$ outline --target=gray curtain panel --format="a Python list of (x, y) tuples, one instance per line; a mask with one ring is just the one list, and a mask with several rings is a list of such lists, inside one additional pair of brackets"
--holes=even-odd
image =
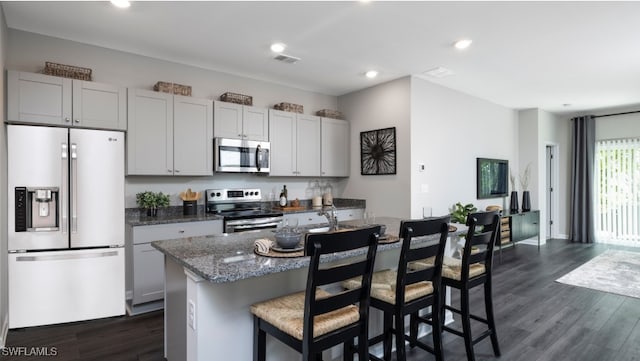
[(573, 140), (572, 151), (571, 212), (571, 225), (570, 240), (573, 242), (590, 243), (595, 243), (594, 195), (594, 169), (595, 163), (594, 159), (595, 153), (595, 116), (590, 115), (586, 116), (578, 117), (572, 119), (572, 136)]

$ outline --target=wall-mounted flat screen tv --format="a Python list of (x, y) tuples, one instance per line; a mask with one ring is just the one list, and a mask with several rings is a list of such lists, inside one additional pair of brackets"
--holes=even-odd
[(508, 195), (509, 169), (508, 160), (481, 158), (477, 158), (477, 199), (484, 199), (504, 197)]

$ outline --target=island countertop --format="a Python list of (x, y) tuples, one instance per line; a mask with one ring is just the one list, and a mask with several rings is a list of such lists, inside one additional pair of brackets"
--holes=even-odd
[[(226, 283), (305, 267), (309, 266), (309, 257), (277, 258), (261, 256), (254, 253), (254, 241), (263, 237), (275, 241), (274, 230), (262, 230), (239, 233), (185, 238), (152, 242), (152, 246), (197, 275), (213, 283)], [(387, 229), (386, 233), (392, 235), (398, 235), (401, 218), (378, 217), (376, 222), (386, 225)], [(363, 254), (363, 249), (353, 251), (337, 253), (322, 258), (322, 262), (330, 262)], [(399, 248), (401, 242), (378, 245), (378, 252)], [(363, 225), (363, 220), (349, 221), (340, 223), (353, 226)], [(434, 236), (425, 238), (425, 240), (434, 240), (438, 238)]]

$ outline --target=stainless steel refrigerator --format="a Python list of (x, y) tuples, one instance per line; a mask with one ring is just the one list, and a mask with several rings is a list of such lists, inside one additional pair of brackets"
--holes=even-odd
[(124, 232), (124, 132), (17, 125), (7, 125), (8, 163), (8, 221), (9, 327), (15, 328), (76, 321), (120, 315), (125, 313)]

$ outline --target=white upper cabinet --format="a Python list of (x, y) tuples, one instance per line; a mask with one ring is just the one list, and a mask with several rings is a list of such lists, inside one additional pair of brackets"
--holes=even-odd
[(214, 101), (214, 137), (251, 140), (260, 141), (269, 141), (268, 126), (269, 121), (267, 109), (220, 101)]
[(269, 132), (271, 160), (270, 176), (320, 176), (320, 117), (269, 109)]
[(194, 98), (138, 89), (129, 89), (128, 107), (129, 127), (127, 137), (127, 174), (132, 175), (213, 175), (213, 124), (212, 120), (213, 108), (211, 100)]
[(208, 99), (201, 99), (175, 95), (174, 98), (174, 175), (213, 175), (213, 102)]
[(165, 93), (136, 89), (128, 89), (128, 121), (127, 144), (127, 174), (132, 175), (173, 175), (173, 95)]
[(349, 176), (349, 123), (344, 120), (329, 118), (321, 118), (321, 176), (334, 177), (345, 177)]
[(118, 130), (126, 130), (127, 126), (126, 115), (126, 88), (113, 85), (58, 77), (41, 74), (15, 71), (7, 71), (7, 121), (12, 122), (30, 123)]

